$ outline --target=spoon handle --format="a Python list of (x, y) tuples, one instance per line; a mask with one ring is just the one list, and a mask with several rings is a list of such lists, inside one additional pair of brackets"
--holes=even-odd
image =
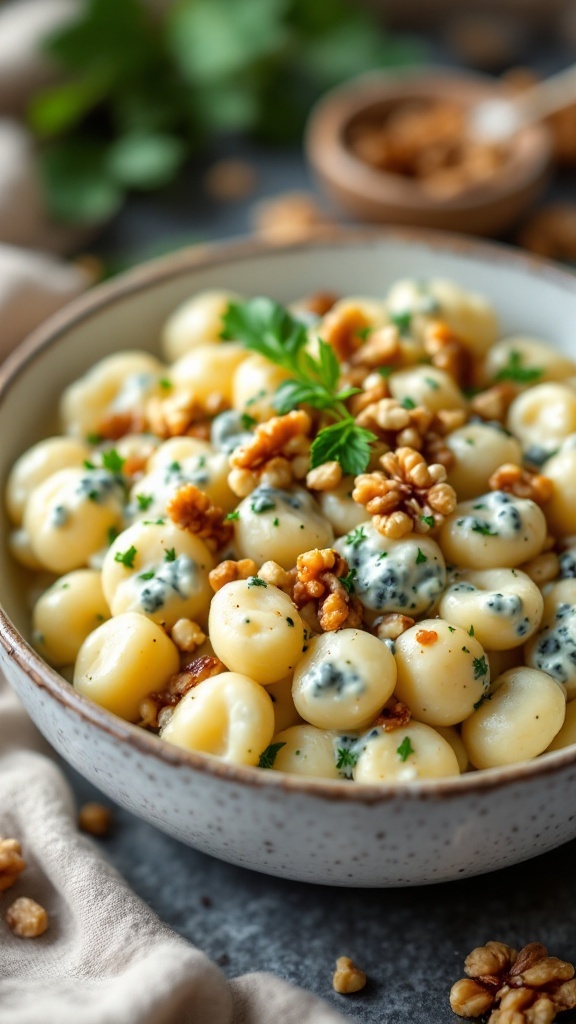
[(519, 120), (522, 126), (538, 121), (576, 102), (576, 63), (540, 83), (531, 87), (516, 98), (514, 102)]

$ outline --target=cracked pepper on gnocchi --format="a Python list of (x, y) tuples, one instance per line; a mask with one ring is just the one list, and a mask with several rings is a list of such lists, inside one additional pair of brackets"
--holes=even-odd
[(125, 351), (104, 359), (64, 391), (60, 408), (62, 435), (43, 440), (24, 453), (12, 469), (6, 493), (13, 556), (34, 575), (33, 644), (84, 695), (121, 717), (159, 734), (162, 741), (239, 764), (328, 779), (402, 783), (515, 763), (576, 742), (576, 365), (541, 340), (522, 336), (500, 338), (495, 312), (485, 300), (445, 280), (400, 280), (382, 300), (317, 293), (286, 308), (266, 298), (246, 300), (226, 291), (199, 293), (176, 310), (163, 328), (164, 362), (145, 352)]

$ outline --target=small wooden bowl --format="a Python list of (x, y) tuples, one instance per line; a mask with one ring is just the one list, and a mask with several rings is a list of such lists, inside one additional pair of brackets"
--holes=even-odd
[(417, 180), (386, 172), (370, 166), (357, 157), (346, 142), (351, 128), (361, 117), (385, 115), (404, 101), (441, 101), (461, 104), (466, 110), (485, 99), (508, 94), (502, 85), (490, 79), (458, 71), (452, 72), (442, 69), (413, 73), (371, 73), (327, 93), (312, 110), (306, 130), (306, 153), (314, 172), (331, 198), (355, 218), (365, 221), (422, 226), (483, 235), (498, 235), (509, 229), (536, 200), (547, 181), (551, 167), (552, 149), (548, 128), (541, 124), (524, 129), (515, 139), (508, 157), (493, 177), (449, 197), (436, 197), (425, 190)]

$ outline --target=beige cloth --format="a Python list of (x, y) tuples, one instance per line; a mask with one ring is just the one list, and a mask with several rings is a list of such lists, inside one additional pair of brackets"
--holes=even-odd
[[(0, 1024), (345, 1024), (345, 1018), (313, 997), (272, 976), (252, 973), (229, 983), (221, 971), (202, 953), (161, 923), (104, 859), (94, 845), (77, 831), (73, 799), (64, 777), (4, 679), (0, 675), (0, 836), (19, 839), (28, 866), (13, 887), (0, 896)], [(24, 325), (29, 327), (83, 286), (72, 270), (54, 259), (0, 246), (0, 338), (16, 340)], [(22, 894), (34, 898), (47, 909), (51, 925), (43, 937), (25, 940), (12, 935), (3, 919), (8, 904)]]

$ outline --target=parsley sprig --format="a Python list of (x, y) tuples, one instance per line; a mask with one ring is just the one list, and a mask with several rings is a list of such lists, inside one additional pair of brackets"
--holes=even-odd
[(521, 384), (529, 384), (534, 383), (541, 378), (544, 372), (542, 368), (532, 367), (524, 367), (521, 353), (516, 350), (510, 350), (508, 360), (504, 367), (496, 374), (494, 380), (497, 382), (506, 381), (510, 381)]
[(314, 468), (328, 461), (339, 461), (344, 474), (359, 474), (367, 467), (370, 455), (370, 443), (376, 439), (374, 434), (357, 424), (346, 408), (345, 401), (358, 392), (357, 388), (339, 388), (340, 366), (332, 347), (319, 338), (317, 359), (307, 351), (308, 337), (306, 327), (290, 315), (284, 307), (268, 298), (261, 297), (242, 303), (231, 303), (223, 318), (222, 338), (239, 340), (247, 348), (260, 354), (289, 374), (290, 378), (282, 383), (276, 393), (274, 403), (280, 415), (285, 414), (300, 405), (306, 405), (323, 412), (335, 421), (320, 430), (311, 446), (311, 467)]

